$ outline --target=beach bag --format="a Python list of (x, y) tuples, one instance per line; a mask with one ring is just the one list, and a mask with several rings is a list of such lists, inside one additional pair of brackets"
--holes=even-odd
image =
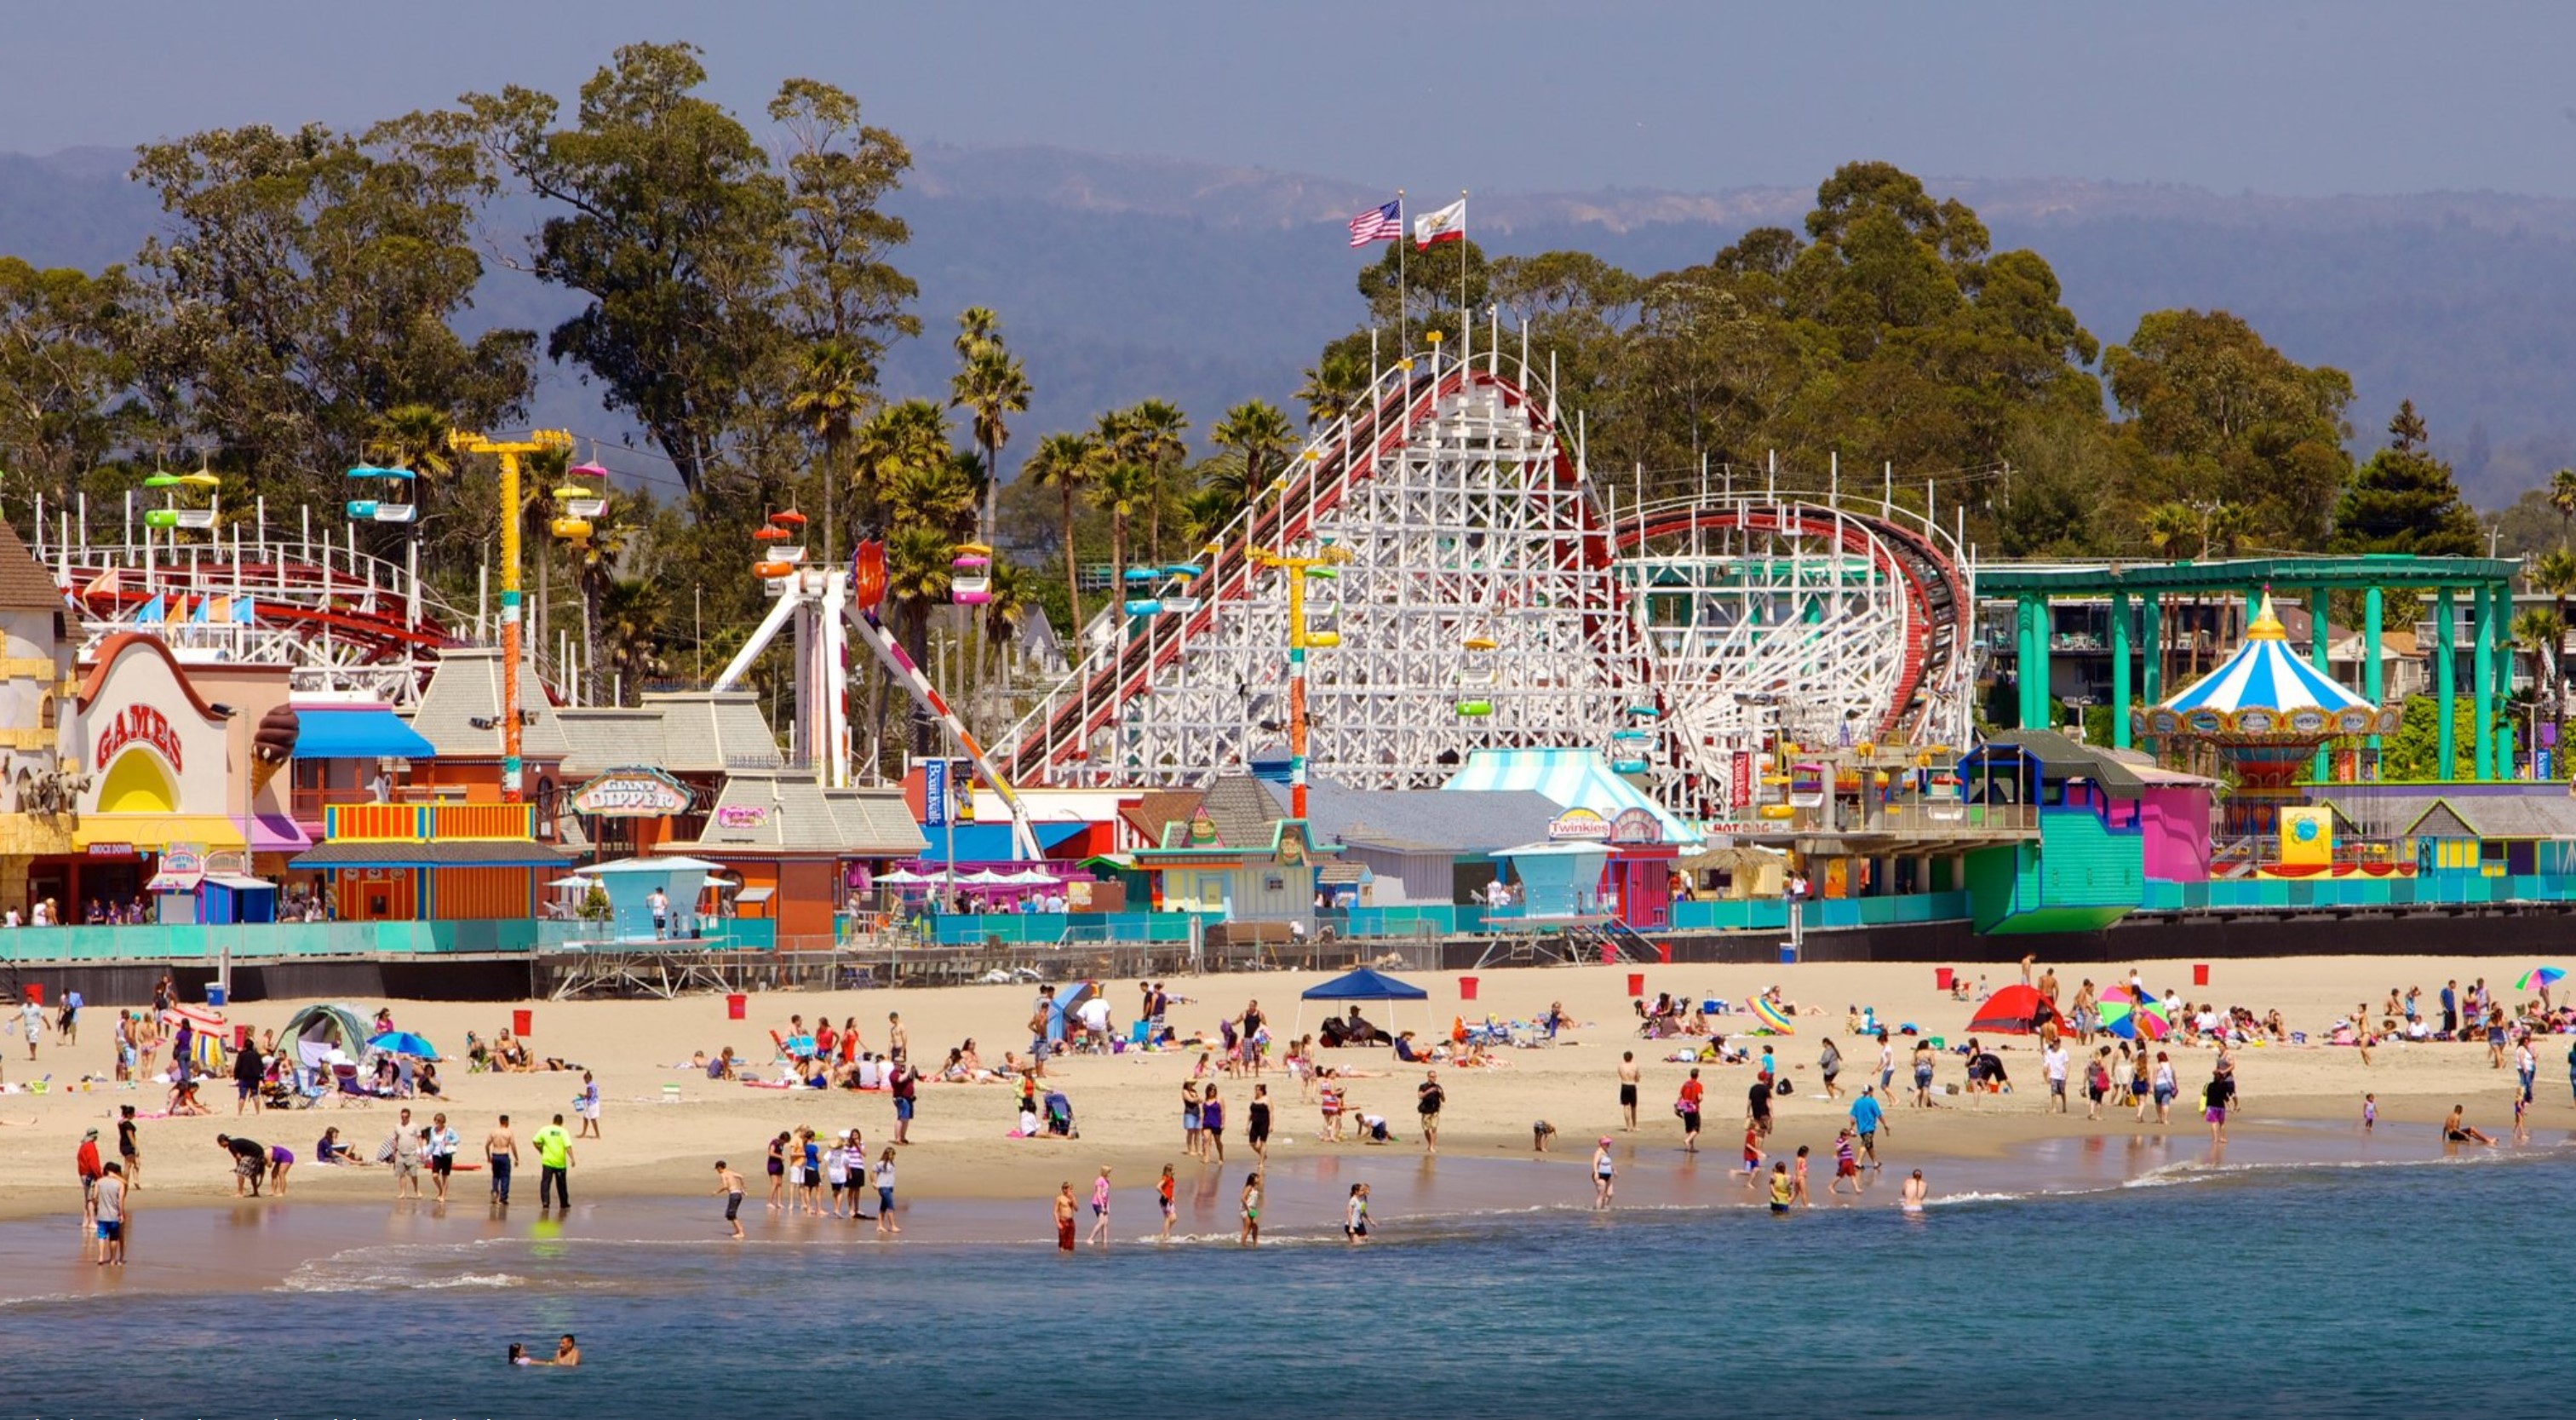
[(1673, 1106), (1673, 1112), (1678, 1117), (1685, 1117), (1691, 1112), (1688, 1100), (1676, 1099)]

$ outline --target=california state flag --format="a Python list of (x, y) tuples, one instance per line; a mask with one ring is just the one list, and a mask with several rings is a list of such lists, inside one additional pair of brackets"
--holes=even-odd
[(1463, 196), (1458, 201), (1432, 212), (1417, 216), (1414, 221), (1413, 236), (1417, 249), (1426, 249), (1435, 243), (1463, 240), (1466, 200)]

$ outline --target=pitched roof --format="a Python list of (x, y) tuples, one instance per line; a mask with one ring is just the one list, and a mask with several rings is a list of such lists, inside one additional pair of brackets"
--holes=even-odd
[(2505, 840), (2576, 838), (2576, 800), (2562, 795), (2544, 796), (2467, 796), (2437, 800), (2407, 831), (2414, 836), (2458, 836), (2463, 828), (2467, 835), (2482, 839)]
[(826, 791), (804, 772), (742, 770), (728, 776), (697, 840), (661, 844), (660, 852), (692, 852), (721, 857), (731, 853), (907, 858), (922, 854), (929, 846), (898, 794), (878, 791)]
[(0, 610), (21, 611), (58, 611), (66, 608), (66, 600), (50, 573), (34, 557), (13, 527), (0, 520)]
[(1279, 823), (1289, 817), (1287, 808), (1273, 796), (1268, 784), (1249, 775), (1222, 775), (1210, 784), (1198, 806), (1216, 829), (1219, 844), (1232, 849), (1266, 849), (1276, 843)]
[(1194, 789), (1171, 790), (1151, 789), (1145, 791), (1137, 803), (1122, 808), (1121, 815), (1141, 836), (1147, 845), (1160, 845), (1166, 828), (1172, 822), (1186, 822), (1195, 812), (1203, 796), (1201, 791)]
[(569, 707), (556, 712), (571, 749), (562, 765), (566, 775), (585, 777), (623, 766), (648, 765), (676, 774), (784, 768), (786, 761), (752, 691), (647, 693), (638, 707)]
[(1988, 747), (2015, 747), (2040, 764), (2044, 778), (2079, 778), (2089, 780), (2111, 794), (2133, 797), (2144, 791), (2144, 783), (2134, 767), (2118, 759), (2109, 751), (2076, 741), (2063, 734), (2050, 730), (2025, 729), (1999, 732), (1988, 737), (1979, 751), (1972, 752), (1971, 759)]
[[(413, 727), (444, 757), (498, 759), (503, 753), (499, 708), (501, 688), (501, 654), (496, 648), (458, 647), (443, 651), (413, 717)], [(521, 754), (528, 759), (561, 760), (571, 747), (531, 661), (522, 661), (519, 678), (519, 702), (524, 717)]]
[(1399, 851), (1476, 854), (1544, 838), (1548, 824), (1561, 812), (1549, 797), (1531, 790), (1432, 790), (1364, 791), (1327, 780), (1314, 780), (1308, 786), (1308, 823), (1318, 844), (1353, 843)]

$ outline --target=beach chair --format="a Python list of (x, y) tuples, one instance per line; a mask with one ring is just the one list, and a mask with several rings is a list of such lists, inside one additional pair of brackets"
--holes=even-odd
[(376, 1096), (361, 1081), (357, 1067), (353, 1064), (334, 1065), (332, 1075), (333, 1093), (340, 1107), (347, 1107), (350, 1103), (372, 1104)]
[(1127, 1044), (1129, 1049), (1142, 1050), (1149, 1047), (1152, 1022), (1146, 1019), (1139, 1019), (1132, 1022)]

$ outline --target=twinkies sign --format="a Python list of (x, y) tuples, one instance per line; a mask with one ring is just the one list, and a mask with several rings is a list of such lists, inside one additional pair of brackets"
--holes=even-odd
[(645, 767), (609, 770), (578, 787), (571, 796), (571, 808), (582, 815), (605, 818), (661, 818), (685, 812), (692, 803), (691, 791), (663, 772)]
[(102, 768), (111, 763), (118, 752), (130, 745), (141, 744), (152, 749), (168, 762), (174, 771), (184, 769), (182, 750), (174, 728), (163, 713), (146, 705), (134, 704), (126, 707), (108, 720), (97, 739), (92, 764)]

